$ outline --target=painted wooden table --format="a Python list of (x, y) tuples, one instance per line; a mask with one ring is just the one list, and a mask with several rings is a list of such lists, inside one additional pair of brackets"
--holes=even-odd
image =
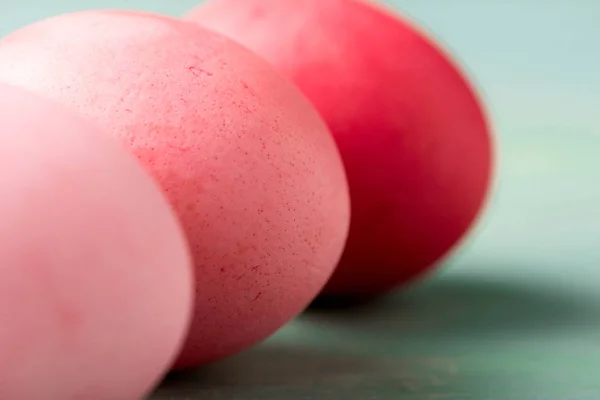
[[(440, 37), (469, 68), (488, 100), (498, 132), (499, 172), (493, 201), (477, 230), (435, 278), (375, 305), (344, 311), (313, 310), (304, 314), (262, 345), (214, 366), (182, 375), (171, 375), (151, 400), (267, 400), (271, 399), (400, 400), (442, 399), (455, 400), (600, 400), (600, 158), (600, 53), (597, 46), (600, 41), (600, 4), (585, 0), (486, 2), (475, 0), (395, 0), (395, 4)], [(9, 6), (7, 2), (0, 6), (0, 35), (51, 14), (87, 8), (133, 8), (179, 15), (193, 4), (193, 0), (21, 0)]]

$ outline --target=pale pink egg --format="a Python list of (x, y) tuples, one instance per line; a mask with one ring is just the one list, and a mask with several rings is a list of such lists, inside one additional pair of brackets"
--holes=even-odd
[(0, 400), (134, 400), (144, 397), (169, 368), (181, 346), (189, 321), (193, 295), (190, 258), (182, 230), (161, 191), (133, 157), (112, 139), (57, 105), (15, 87), (0, 83)]
[(343, 166), (333, 139), (317, 112), (295, 87), (259, 57), (229, 39), (177, 19), (152, 14), (122, 11), (92, 11), (58, 16), (24, 28), (0, 40), (0, 77), (51, 97), (79, 111), (130, 148), (162, 186), (183, 223), (192, 248), (197, 278), (195, 313), (189, 337), (176, 367), (181, 368), (213, 361), (242, 350), (269, 336), (306, 307), (327, 282), (343, 250), (349, 223), (349, 196)]

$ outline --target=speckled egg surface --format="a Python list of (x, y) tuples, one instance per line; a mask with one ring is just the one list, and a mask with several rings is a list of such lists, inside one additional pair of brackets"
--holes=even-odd
[(144, 397), (170, 367), (182, 345), (191, 315), (193, 290), (191, 260), (181, 227), (159, 188), (132, 156), (116, 142), (66, 110), (19, 88), (0, 83), (0, 282), (0, 400), (135, 400)]
[(268, 336), (303, 309), (325, 284), (342, 252), (349, 223), (349, 197), (342, 163), (328, 129), (315, 110), (294, 86), (253, 53), (230, 40), (186, 22), (152, 14), (123, 11), (90, 11), (54, 17), (22, 29), (0, 40), (0, 78), (49, 96), (80, 112), (126, 144), (156, 178), (179, 215), (192, 248), (196, 275), (195, 316), (189, 336), (176, 368), (182, 368), (209, 362), (236, 353)]

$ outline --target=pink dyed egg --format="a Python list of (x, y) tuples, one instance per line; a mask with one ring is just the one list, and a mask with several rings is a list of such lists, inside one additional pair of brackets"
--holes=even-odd
[(343, 166), (335, 144), (320, 116), (300, 92), (259, 57), (228, 39), (177, 19), (145, 13), (121, 11), (91, 11), (55, 17), (22, 29), (0, 41), (0, 77), (51, 97), (85, 115), (129, 147), (162, 186), (184, 225), (192, 249), (197, 279), (194, 322), (176, 368), (198, 365), (236, 353), (264, 339), (301, 311), (320, 291), (331, 274), (343, 250), (349, 223), (349, 196)]
[(181, 346), (190, 318), (192, 302), (191, 262), (182, 230), (160, 190), (133, 157), (111, 139), (53, 103), (11, 86), (0, 83), (0, 400), (130, 400), (142, 398), (169, 368)]

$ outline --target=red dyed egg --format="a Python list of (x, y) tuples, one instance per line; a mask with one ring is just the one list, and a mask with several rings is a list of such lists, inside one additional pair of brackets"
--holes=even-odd
[(235, 39), (266, 59), (295, 82), (321, 113), (332, 131), (343, 158), (349, 182), (352, 205), (352, 218), (348, 242), (340, 264), (323, 293), (334, 295), (376, 295), (405, 284), (426, 272), (463, 238), (480, 212), (488, 191), (492, 169), (492, 141), (482, 108), (468, 81), (442, 49), (415, 26), (378, 6), (355, 0), (215, 0), (201, 4), (184, 18)]

